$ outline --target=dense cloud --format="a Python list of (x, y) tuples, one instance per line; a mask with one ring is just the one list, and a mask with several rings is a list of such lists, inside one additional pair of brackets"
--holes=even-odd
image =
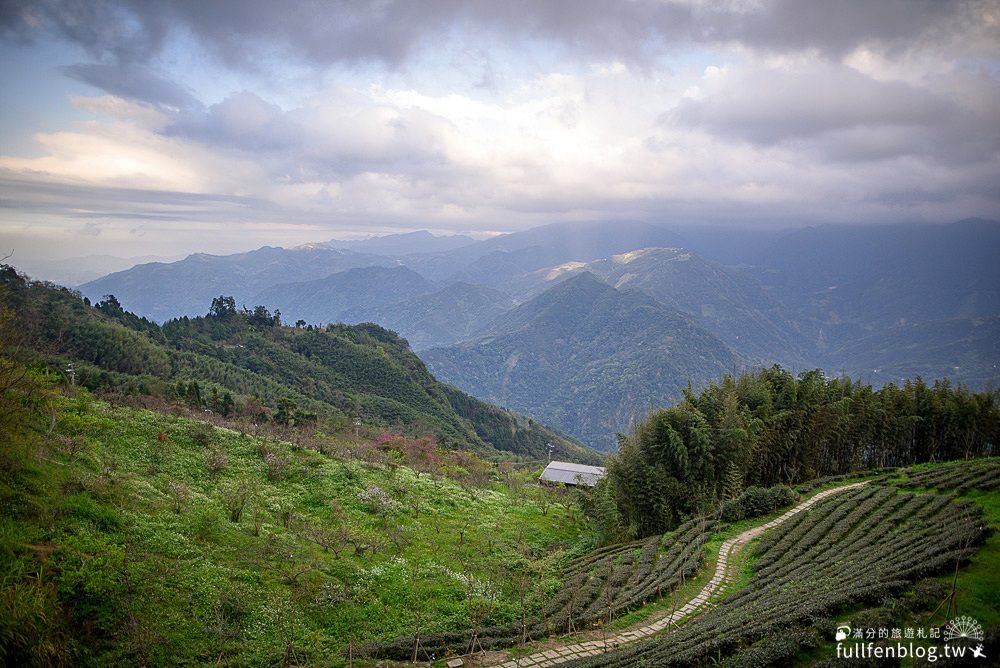
[(994, 114), (1000, 95), (995, 83), (976, 79), (966, 80), (955, 95), (961, 76), (952, 77), (950, 88), (921, 86), (898, 80), (878, 80), (842, 64), (812, 63), (767, 68), (756, 65), (710, 68), (696, 87), (661, 117), (661, 123), (703, 130), (714, 135), (764, 146), (783, 144), (808, 149), (815, 161), (861, 162), (913, 156), (957, 164), (994, 160), (1000, 148), (1000, 117)]
[(114, 65), (95, 63), (82, 63), (63, 67), (62, 71), (71, 78), (78, 80), (122, 98), (139, 101), (179, 110), (200, 107), (199, 103), (189, 90), (169, 79), (145, 67), (132, 65)]
[(435, 46), (455, 28), (497, 34), (508, 40), (542, 38), (593, 56), (638, 60), (687, 44), (737, 43), (752, 48), (781, 52), (815, 49), (834, 56), (844, 55), (861, 45), (874, 42), (891, 47), (932, 40), (940, 42), (953, 39), (955, 31), (978, 25), (977, 38), (965, 46), (997, 49), (996, 5), (988, 0), (852, 0), (837, 2), (825, 0), (746, 0), (673, 2), (656, 0), (610, 3), (603, 0), (517, 0), (510, 2), (468, 2), (464, 0), (380, 0), (342, 0), (333, 4), (311, 0), (237, 0), (150, 2), (146, 0), (66, 0), (59, 2), (16, 0), (0, 11), (0, 25), (17, 31), (43, 23), (99, 58), (130, 62), (141, 61), (158, 52), (170, 30), (186, 29), (228, 63), (256, 67), (264, 50), (275, 49), (320, 66), (342, 61), (377, 60), (395, 67), (420, 46)]
[(851, 128), (899, 125), (913, 129), (931, 126), (959, 110), (955, 103), (932, 93), (898, 81), (880, 82), (851, 69), (837, 65), (814, 64), (807, 67), (735, 68), (724, 70), (712, 69), (703, 79), (696, 95), (687, 97), (667, 116), (667, 120), (706, 129), (720, 135), (734, 137), (761, 144), (767, 144)]
[[(510, 230), (553, 221), (619, 218), (779, 225), (1000, 217), (1000, 4), (995, 0), (633, 0), (516, 0), (511, 2), (251, 0), (11, 0), (0, 4), (0, 36), (10, 44), (61, 45), (61, 83), (73, 82), (71, 117), (20, 133), (34, 138), (34, 151), (0, 155), (0, 192), (5, 210), (0, 232), (68, 220), (122, 230), (143, 229), (147, 239), (167, 240), (182, 226), (283, 226), (283, 233), (332, 237), (338, 229)], [(100, 95), (81, 94), (79, 82), (101, 91)]]
[(393, 169), (411, 169), (426, 163), (440, 164), (445, 161), (443, 143), (450, 128), (443, 118), (418, 109), (394, 107), (358, 97), (348, 101), (336, 98), (286, 112), (248, 90), (230, 96), (199, 114), (182, 115), (167, 131), (169, 135), (194, 139), (205, 143), (272, 156), (285, 177), (300, 180), (330, 178), (367, 171)]

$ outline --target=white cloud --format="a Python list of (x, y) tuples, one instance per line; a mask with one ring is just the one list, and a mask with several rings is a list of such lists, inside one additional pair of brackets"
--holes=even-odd
[[(58, 125), (37, 136), (39, 156), (0, 155), (7, 221), (52, 224), (59, 216), (77, 231), (87, 222), (101, 222), (102, 240), (116, 240), (117, 221), (142, 222), (148, 238), (162, 244), (172, 230), (239, 229), (274, 224), (276, 244), (305, 230), (321, 239), (347, 227), (505, 230), (563, 219), (612, 218), (725, 220), (759, 222), (873, 221), (997, 216), (1000, 140), (996, 26), (989, 3), (849, 3), (836, 10), (817, 2), (805, 18), (800, 3), (777, 0), (753, 2), (633, 3), (623, 8), (589, 1), (574, 3), (572, 17), (557, 3), (477, 6), (440, 3), (423, 15), (390, 3), (379, 13), (364, 3), (353, 5), (352, 24), (331, 13), (304, 27), (279, 3), (251, 3), (230, 27), (217, 24), (195, 3), (125, 4), (125, 13), (151, 20), (120, 38), (110, 29), (79, 30), (69, 37), (108, 60), (64, 71), (111, 94), (73, 98), (73, 104), (95, 115), (87, 124)], [(197, 53), (184, 62), (206, 62), (198, 92), (213, 73), (241, 72), (205, 104), (163, 54), (177, 30)], [(159, 17), (168, 31), (143, 47), (140, 39)], [(324, 46), (318, 36), (331, 24), (346, 41)], [(221, 69), (208, 53), (220, 53), (238, 69)], [(372, 28), (386, 28), (371, 44), (359, 39)], [(822, 22), (838, 11), (844, 16), (833, 26)], [(448, 69), (457, 62), (466, 69), (458, 76)], [(353, 64), (371, 59), (391, 66)], [(274, 72), (298, 72), (287, 81)]]
[(940, 95), (899, 81), (877, 81), (844, 66), (822, 62), (812, 62), (805, 66), (762, 66), (752, 63), (728, 67), (723, 70), (709, 67), (699, 85), (697, 98), (687, 97), (664, 118), (673, 124), (702, 128), (719, 135), (743, 139), (755, 143), (766, 144), (833, 131), (859, 127), (901, 126), (916, 127), (932, 125), (958, 110), (957, 105)]

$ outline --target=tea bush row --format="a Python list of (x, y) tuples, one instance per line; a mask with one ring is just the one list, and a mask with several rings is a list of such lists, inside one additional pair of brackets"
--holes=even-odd
[[(704, 557), (704, 546), (719, 526), (716, 522), (704, 520), (690, 520), (670, 533), (628, 543), (604, 547), (569, 562), (563, 570), (563, 586), (550, 602), (526, 618), (524, 627), (518, 622), (478, 629), (475, 640), (485, 649), (505, 649), (519, 644), (522, 639), (534, 640), (588, 628), (600, 620), (607, 621), (668, 594), (693, 576)], [(472, 629), (462, 632), (429, 633), (420, 637), (421, 654), (443, 656), (448, 653), (463, 653), (469, 649)], [(407, 660), (412, 658), (416, 637), (408, 635), (385, 642), (370, 643), (361, 650), (369, 656), (388, 659)]]
[(800, 632), (822, 619), (859, 605), (875, 602), (909, 588), (915, 581), (948, 568), (972, 555), (988, 534), (979, 505), (945, 495), (918, 495), (887, 487), (871, 485), (833, 495), (768, 532), (759, 545), (755, 573), (749, 585), (720, 602), (716, 608), (669, 634), (656, 636), (609, 653), (565, 664), (574, 668), (605, 666), (633, 667), (702, 664), (725, 657), (736, 663), (750, 662), (795, 654), (788, 638), (807, 645), (811, 634)]

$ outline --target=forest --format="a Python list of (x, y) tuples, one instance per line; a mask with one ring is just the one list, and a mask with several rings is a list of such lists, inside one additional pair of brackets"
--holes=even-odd
[(491, 458), (538, 459), (546, 453), (549, 442), (559, 457), (595, 464), (601, 456), (574, 440), (521, 415), (488, 404), (438, 382), (400, 336), (373, 324), (312, 326), (281, 326), (280, 314), (262, 305), (238, 309), (233, 297), (219, 296), (206, 306), (206, 316), (170, 320), (162, 326), (124, 310), (112, 294), (93, 304), (68, 289), (26, 278), (5, 264), (0, 268), (0, 305), (8, 311), (20, 345), (37, 366), (62, 377), (72, 364), (75, 383), (85, 388), (129, 396), (153, 396), (257, 424), (285, 427), (306, 423), (327, 433), (346, 428), (357, 418), (365, 425), (421, 436), (431, 434), (446, 447), (469, 449)]
[(804, 372), (797, 377), (777, 366), (725, 378), (696, 393), (689, 389), (678, 404), (653, 412), (629, 434), (619, 434), (620, 449), (607, 463), (609, 474), (599, 492), (618, 509), (616, 513), (605, 513), (604, 531), (610, 536), (641, 537), (671, 529), (684, 519), (707, 511), (753, 487), (791, 486), (816, 478), (925, 463), (994, 456), (1000, 437), (1000, 391), (975, 393), (942, 380), (929, 385), (919, 378), (900, 387), (890, 383), (879, 390), (847, 378), (825, 378), (821, 371)]

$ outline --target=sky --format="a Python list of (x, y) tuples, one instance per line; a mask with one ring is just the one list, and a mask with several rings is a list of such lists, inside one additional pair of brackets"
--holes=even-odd
[(90, 254), (173, 257), (196, 251), (219, 253), (418, 229), (488, 235), (559, 221), (610, 220), (775, 227), (828, 223), (949, 222), (968, 217), (1000, 217), (1000, 0), (506, 0), (281, 0), (3, 0), (0, 4), (0, 257), (31, 268)]

